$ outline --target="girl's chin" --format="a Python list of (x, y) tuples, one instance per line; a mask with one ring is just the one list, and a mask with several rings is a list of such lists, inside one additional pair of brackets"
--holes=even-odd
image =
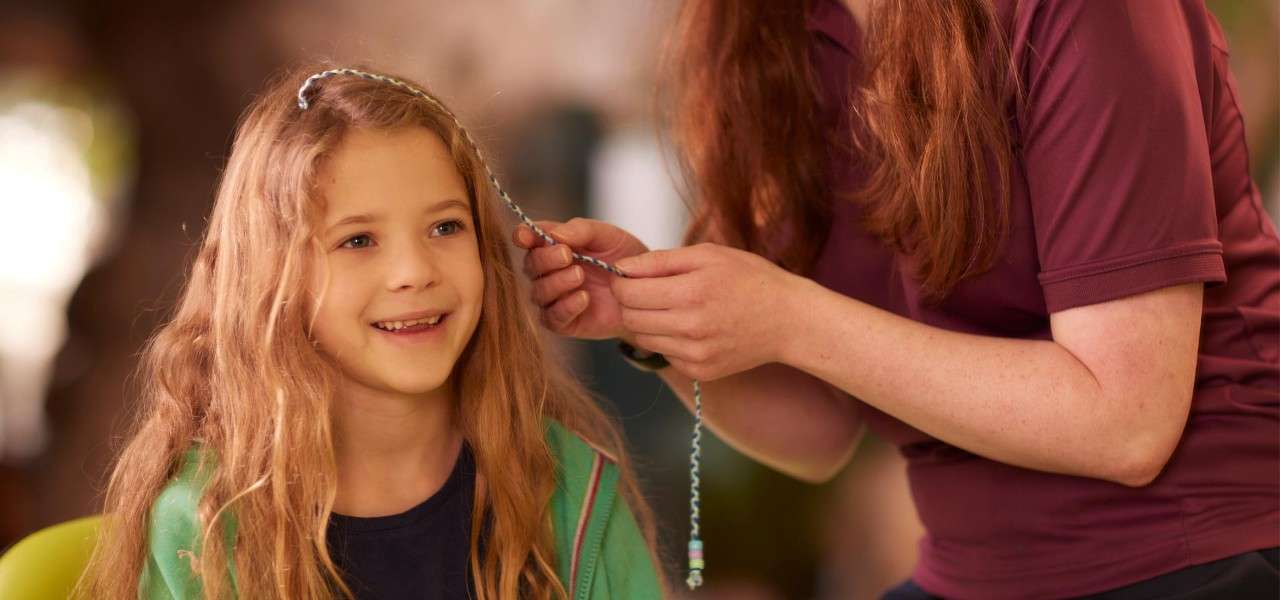
[(418, 381), (384, 381), (383, 386), (385, 390), (391, 393), (408, 396), (428, 396), (437, 394), (445, 389), (445, 380), (420, 380)]
[(447, 374), (437, 377), (421, 377), (409, 378), (390, 376), (376, 373), (366, 373), (366, 376), (347, 380), (352, 384), (375, 393), (396, 396), (426, 397), (436, 395), (444, 391), (448, 382)]

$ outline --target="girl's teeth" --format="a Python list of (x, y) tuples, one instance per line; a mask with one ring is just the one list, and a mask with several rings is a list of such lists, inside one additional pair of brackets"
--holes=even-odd
[(375, 324), (380, 328), (386, 330), (394, 331), (423, 323), (434, 326), (439, 322), (442, 317), (440, 314), (429, 318), (406, 321), (382, 322)]

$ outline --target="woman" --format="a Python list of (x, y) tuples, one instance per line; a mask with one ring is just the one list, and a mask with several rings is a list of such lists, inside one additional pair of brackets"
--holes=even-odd
[(589, 220), (547, 225), (568, 247), (618, 265), (627, 280), (571, 264), (564, 246), (542, 246), (525, 230), (517, 232), (545, 321), (554, 332), (585, 338), (620, 337), (633, 358), (645, 358), (688, 404), (692, 379), (704, 380), (704, 416), (721, 437), (757, 460), (804, 480), (826, 481), (846, 463), (865, 426), (897, 444), (908, 461), (913, 496), (927, 532), (912, 579), (888, 594), (893, 598), (1127, 597), (1276, 597), (1280, 522), (1280, 243), (1249, 177), (1243, 130), (1222, 33), (1202, 2), (951, 0), (814, 0), (806, 5), (699, 0), (685, 5), (673, 57), (674, 132), (697, 205), (686, 248), (651, 253), (627, 232)]

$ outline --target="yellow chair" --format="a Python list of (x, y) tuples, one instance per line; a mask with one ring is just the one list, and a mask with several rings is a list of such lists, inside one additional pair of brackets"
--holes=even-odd
[(96, 540), (101, 517), (96, 515), (81, 518), (48, 527), (25, 537), (0, 557), (0, 599), (28, 600), (67, 599), (87, 564)]

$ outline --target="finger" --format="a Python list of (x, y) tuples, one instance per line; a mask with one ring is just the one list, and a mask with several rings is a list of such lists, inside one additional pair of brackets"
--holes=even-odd
[(578, 291), (558, 300), (542, 311), (546, 324), (552, 331), (559, 332), (565, 331), (580, 314), (586, 309), (589, 302), (589, 295), (584, 291)]
[[(521, 247), (526, 249), (550, 245), (542, 235), (535, 231), (526, 224), (522, 223), (517, 226), (514, 236), (515, 243)], [(555, 221), (545, 220), (532, 221), (538, 229), (549, 235), (558, 243), (565, 243), (558, 232), (568, 224)]]
[(717, 372), (713, 366), (704, 363), (682, 359), (677, 357), (672, 357), (667, 360), (673, 368), (682, 374), (692, 379), (705, 383), (719, 379), (725, 375)]
[(621, 259), (615, 263), (617, 267), (631, 277), (662, 277), (689, 272), (705, 265), (709, 255), (705, 248), (697, 246), (664, 250), (659, 250)]
[(659, 277), (643, 279), (615, 277), (610, 283), (613, 295), (622, 306), (633, 309), (660, 310), (683, 308), (700, 304), (702, 299), (698, 296), (699, 288), (690, 274), (667, 277)]
[(525, 249), (530, 249), (539, 244), (542, 240), (527, 225), (521, 224), (516, 227), (513, 233), (513, 243), (518, 247)]
[(538, 306), (545, 307), (566, 294), (581, 286), (585, 279), (585, 273), (583, 267), (579, 265), (575, 265), (568, 268), (552, 272), (535, 280), (530, 288), (533, 299)]
[(643, 350), (662, 354), (668, 359), (687, 360), (686, 356), (688, 352), (689, 341), (676, 337), (659, 335), (637, 334), (634, 338), (636, 345)]
[(540, 247), (527, 251), (525, 262), (525, 272), (532, 279), (536, 279), (554, 271), (563, 269), (573, 264), (572, 250), (564, 245), (558, 244), (553, 246)]
[(599, 235), (603, 224), (597, 221), (581, 218), (574, 218), (562, 224), (558, 224), (547, 231), (556, 241), (566, 244), (571, 247), (584, 249), (591, 248)]
[(544, 273), (539, 273), (534, 263), (534, 253), (544, 250), (544, 248), (534, 248), (525, 252), (522, 264), (523, 273), (531, 280), (536, 279)]
[(691, 328), (688, 323), (688, 318), (681, 313), (671, 310), (638, 310), (623, 307), (620, 312), (621, 322), (627, 330), (637, 334), (665, 336), (688, 337), (695, 337), (689, 335)]
[[(548, 234), (557, 243), (567, 244), (571, 246), (586, 246), (593, 236), (592, 221), (586, 219), (576, 218), (566, 222), (561, 222), (542, 220), (533, 222), (542, 233)], [(521, 225), (528, 231), (529, 235), (536, 239), (535, 245), (550, 245), (540, 234), (526, 225)]]

